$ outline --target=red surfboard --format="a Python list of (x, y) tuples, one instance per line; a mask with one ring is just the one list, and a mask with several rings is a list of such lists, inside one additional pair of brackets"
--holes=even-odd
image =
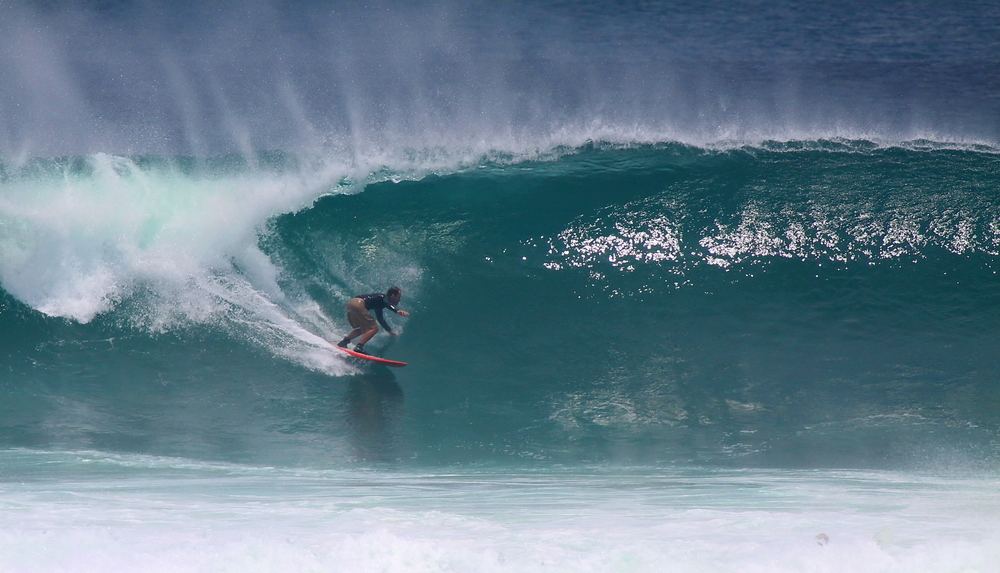
[(334, 347), (347, 353), (357, 358), (383, 364), (393, 367), (402, 367), (408, 364), (404, 362), (390, 360), (353, 351), (349, 349), (336, 346)]

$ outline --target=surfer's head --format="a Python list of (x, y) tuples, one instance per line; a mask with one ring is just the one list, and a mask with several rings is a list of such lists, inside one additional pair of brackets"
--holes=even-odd
[(394, 306), (398, 303), (401, 297), (401, 289), (396, 286), (392, 286), (387, 290), (386, 295), (387, 297)]

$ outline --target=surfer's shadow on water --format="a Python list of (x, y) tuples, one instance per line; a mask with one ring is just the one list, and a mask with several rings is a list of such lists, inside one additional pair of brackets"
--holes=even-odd
[(355, 457), (360, 460), (378, 462), (393, 461), (398, 458), (399, 424), (404, 412), (404, 393), (393, 372), (385, 366), (374, 364), (365, 367), (357, 374), (349, 378), (344, 398), (346, 420), (350, 433), (349, 441), (353, 448)]

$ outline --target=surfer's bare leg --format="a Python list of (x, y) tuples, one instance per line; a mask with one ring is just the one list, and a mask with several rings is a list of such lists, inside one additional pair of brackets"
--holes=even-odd
[(356, 328), (350, 332), (338, 345), (343, 348), (346, 348), (351, 340), (362, 334), (362, 330), (360, 328)]
[(363, 353), (367, 354), (364, 350), (364, 346), (378, 331), (378, 326), (376, 326), (364, 333), (360, 341), (355, 347), (355, 352)]
[(377, 326), (364, 333), (359, 343), (359, 346), (362, 346), (374, 337), (378, 332), (379, 328)]

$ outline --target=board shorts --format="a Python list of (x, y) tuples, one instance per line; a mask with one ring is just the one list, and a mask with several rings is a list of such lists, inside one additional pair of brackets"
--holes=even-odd
[(350, 300), (347, 305), (347, 318), (352, 328), (359, 329), (363, 332), (367, 332), (377, 327), (377, 322), (365, 306), (363, 299), (356, 297)]

